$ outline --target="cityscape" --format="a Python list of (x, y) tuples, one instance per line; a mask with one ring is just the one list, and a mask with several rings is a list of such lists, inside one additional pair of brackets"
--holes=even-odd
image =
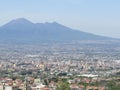
[(120, 90), (120, 24), (120, 0), (0, 0), (0, 90)]
[[(9, 43), (9, 46), (1, 45), (0, 52), (1, 50), (0, 57), (1, 62), (0, 67), (0, 90), (64, 90), (111, 90), (108, 88), (113, 87), (109, 85), (114, 82), (118, 85), (120, 84), (119, 80), (120, 80), (119, 74), (120, 76), (120, 55), (119, 51), (120, 51), (119, 47), (110, 44), (108, 50), (107, 47), (109, 46), (104, 46), (104, 45), (109, 42), (104, 41), (101, 43), (101, 47), (96, 45), (97, 41), (96, 41), (92, 43), (92, 41), (84, 42), (72, 41), (74, 42), (50, 43), (44, 43), (36, 45), (29, 44), (21, 45), (10, 45)], [(114, 42), (112, 41), (108, 41), (112, 43)], [(113, 43), (120, 43), (116, 41), (116, 42)], [(89, 44), (91, 43), (92, 45)], [(63, 89), (66, 88), (68, 89)]]

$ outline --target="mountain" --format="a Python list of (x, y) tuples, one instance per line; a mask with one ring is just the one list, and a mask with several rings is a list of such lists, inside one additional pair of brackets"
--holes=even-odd
[(96, 35), (89, 33), (84, 32), (77, 30), (75, 30), (60, 24), (56, 22), (50, 23), (33, 23), (28, 20), (27, 20), (23, 18), (18, 18), (20, 19), (13, 20), (6, 24), (0, 27), (0, 41), (11, 41), (20, 42), (18, 41), (27, 42), (31, 42), (48, 41), (64, 41), (68, 40), (66, 41), (73, 40), (104, 40), (109, 39), (111, 38), (105, 37), (104, 37)]

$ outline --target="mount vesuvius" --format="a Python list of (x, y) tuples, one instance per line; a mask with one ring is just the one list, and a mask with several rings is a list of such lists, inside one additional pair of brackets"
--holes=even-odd
[(33, 23), (28, 20), (23, 18), (21, 18), (13, 20), (6, 24), (0, 27), (0, 41), (13, 41), (20, 42), (18, 41), (27, 42), (31, 42), (48, 41), (64, 41), (68, 40), (66, 41), (73, 40), (104, 40), (109, 39), (111, 38), (96, 35), (89, 33), (84, 32), (77, 30), (72, 29), (63, 25), (59, 24), (55, 22), (51, 23)]

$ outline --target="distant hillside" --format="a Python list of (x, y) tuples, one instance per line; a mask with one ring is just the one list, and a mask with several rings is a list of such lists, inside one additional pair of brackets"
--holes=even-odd
[(113, 39), (111, 38), (99, 36), (89, 33), (83, 32), (78, 30), (74, 30), (65, 26), (62, 25), (55, 22), (51, 23), (33, 23), (23, 18), (21, 18), (19, 19), (13, 20), (6, 24), (0, 27), (0, 41), (13, 41), (20, 42), (18, 41), (27, 42), (31, 42), (48, 41), (64, 41), (69, 40), (67, 41), (72, 40), (102, 40)]

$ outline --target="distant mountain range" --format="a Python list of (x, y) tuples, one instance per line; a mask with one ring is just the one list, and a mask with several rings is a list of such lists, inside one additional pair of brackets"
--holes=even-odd
[(75, 30), (60, 24), (55, 22), (51, 23), (33, 23), (28, 20), (27, 20), (23, 18), (18, 18), (20, 19), (13, 20), (6, 24), (0, 27), (0, 41), (13, 41), (20, 42), (18, 41), (27, 42), (31, 42), (48, 41), (64, 41), (68, 40), (66, 41), (73, 40), (102, 40), (113, 39), (111, 38), (95, 35), (90, 33), (83, 32), (78, 30)]

